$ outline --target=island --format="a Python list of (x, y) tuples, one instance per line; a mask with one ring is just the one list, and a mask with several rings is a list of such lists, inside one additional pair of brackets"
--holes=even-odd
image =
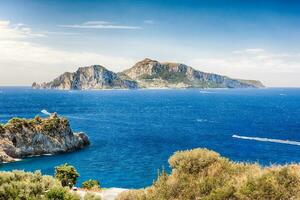
[(45, 119), (38, 116), (32, 119), (28, 119), (14, 118), (10, 120), (4, 125), (0, 124), (0, 163), (11, 162), (27, 157), (44, 155), (47, 154), (55, 154), (73, 151), (83, 148), (90, 144), (88, 136), (82, 132), (77, 133), (73, 133), (68, 120), (66, 118), (60, 117), (55, 113)]
[(74, 73), (66, 72), (50, 82), (38, 83), (34, 82), (31, 88), (38, 89), (48, 89), (71, 90), (105, 89), (128, 89), (151, 88), (261, 88), (265, 86), (260, 81), (252, 80), (246, 80), (229, 78), (229, 77), (216, 74), (199, 71), (191, 67), (184, 64), (167, 62), (163, 63), (147, 58), (146, 58), (128, 69), (118, 73), (113, 72), (100, 65), (94, 65), (85, 67), (81, 67)]

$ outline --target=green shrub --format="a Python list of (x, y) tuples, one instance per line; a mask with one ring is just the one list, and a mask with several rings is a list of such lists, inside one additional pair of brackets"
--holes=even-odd
[(218, 200), (233, 199), (249, 200), (253, 199), (260, 200), (268, 199), (273, 200), (277, 200), (300, 199), (300, 165), (273, 166), (263, 168), (256, 164), (242, 163), (235, 163), (221, 156), (217, 153), (206, 149), (196, 149), (189, 151), (183, 151), (177, 152), (169, 158), (169, 163), (172, 169), (171, 174), (161, 173), (153, 185), (143, 190), (136, 190), (124, 192), (118, 196), (117, 200), (154, 200), (158, 199), (163, 200), (195, 200), (199, 199), (210, 200)]
[[(3, 200), (46, 200), (51, 199), (60, 200), (80, 200), (76, 196), (70, 193), (69, 190), (62, 187), (59, 181), (50, 176), (43, 176), (39, 171), (33, 172), (35, 173), (20, 171), (13, 171), (11, 172), (0, 172), (0, 199)], [(56, 197), (63, 196), (63, 198), (53, 198), (56, 193)]]
[(55, 188), (51, 188), (48, 192), (47, 190), (45, 197), (46, 195), (47, 200), (80, 200), (80, 196), (73, 193), (71, 193), (68, 189), (61, 187), (53, 187)]
[(100, 185), (99, 181), (90, 179), (82, 183), (82, 188), (89, 189), (100, 189)]
[(72, 166), (66, 163), (66, 164), (55, 167), (55, 178), (59, 180), (61, 182), (62, 186), (67, 186), (71, 188), (72, 187), (76, 184), (77, 178), (79, 177), (79, 173), (76, 171), (75, 167)]

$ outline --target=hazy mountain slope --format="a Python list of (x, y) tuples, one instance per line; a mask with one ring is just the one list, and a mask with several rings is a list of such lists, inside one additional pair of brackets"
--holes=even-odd
[(235, 79), (216, 74), (202, 72), (184, 64), (176, 63), (161, 63), (157, 61), (149, 59), (145, 59), (135, 64), (131, 68), (118, 73), (114, 73), (99, 65), (94, 65), (86, 67), (80, 67), (76, 72), (72, 73), (67, 72), (61, 75), (49, 83), (43, 83), (41, 84), (33, 83), (32, 87), (39, 89), (60, 89), (65, 90), (104, 89), (125, 89), (148, 88), (255, 88), (264, 87), (260, 81)]
[(61, 75), (52, 81), (48, 83), (44, 83), (40, 84), (33, 83), (32, 88), (53, 89), (57, 89), (68, 90), (72, 89), (76, 90), (89, 89), (100, 89), (123, 88), (137, 88), (137, 83), (129, 79), (122, 78), (117, 74), (113, 72), (108, 70), (102, 66), (98, 65), (94, 65), (86, 67), (80, 67), (76, 72), (72, 73), (67, 72)]
[(161, 63), (157, 61), (149, 59), (145, 59), (133, 65), (133, 67), (122, 72), (132, 79), (137, 81), (140, 87), (160, 87), (183, 88), (191, 87), (198, 88), (248, 88), (265, 87), (258, 81), (243, 80), (237, 79), (233, 79), (228, 77), (215, 74), (202, 72), (194, 69), (186, 65), (178, 63)]

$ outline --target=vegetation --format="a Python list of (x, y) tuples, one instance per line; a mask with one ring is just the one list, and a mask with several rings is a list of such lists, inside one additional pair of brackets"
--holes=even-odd
[(62, 187), (59, 181), (50, 176), (42, 176), (39, 170), (33, 173), (21, 171), (14, 171), (10, 172), (0, 172), (0, 199), (3, 200), (47, 200), (76, 200), (80, 198), (74, 194), (73, 194), (68, 190)]
[(98, 190), (100, 189), (100, 185), (99, 181), (90, 179), (82, 183), (82, 188), (88, 189), (91, 190), (89, 189)]
[(55, 167), (55, 178), (59, 180), (61, 182), (62, 186), (67, 186), (71, 188), (72, 187), (76, 184), (77, 179), (79, 176), (79, 174), (75, 168), (75, 167), (72, 166), (66, 163), (66, 164)]
[[(16, 170), (11, 172), (0, 172), (0, 200), (80, 200), (80, 196), (74, 192), (68, 187), (63, 186), (60, 180), (56, 179), (51, 176), (43, 176), (39, 170), (33, 173), (29, 172), (19, 171)], [(87, 193), (84, 197), (84, 200), (100, 200), (101, 198), (91, 193)]]
[(3, 134), (5, 132), (4, 125), (0, 124), (0, 134)]
[(207, 200), (221, 200), (225, 199), (236, 200), (263, 200), (267, 199), (272, 200), (277, 200), (300, 199), (300, 165), (293, 164), (284, 166), (280, 166), (262, 167), (257, 164), (243, 163), (235, 163), (221, 156), (217, 153), (206, 149), (196, 149), (189, 151), (179, 151), (169, 158), (169, 163), (172, 169), (170, 175), (164, 172), (160, 173), (153, 185), (143, 190), (133, 190), (121, 193), (117, 200), (196, 200), (200, 199)]
[(64, 128), (69, 126), (69, 123), (67, 119), (58, 117), (55, 113), (50, 117), (46, 118), (42, 118), (39, 116), (34, 117), (36, 118), (30, 119), (26, 119), (18, 118), (16, 117), (9, 120), (5, 125), (1, 125), (0, 130), (0, 132), (4, 132), (6, 128), (9, 132), (22, 132), (23, 128), (25, 128), (29, 129), (33, 131), (42, 131), (46, 133), (55, 132), (56, 132)]
[(53, 200), (80, 200), (80, 196), (70, 192), (69, 189), (60, 187), (54, 187), (47, 191), (46, 191), (45, 195), (46, 199)]

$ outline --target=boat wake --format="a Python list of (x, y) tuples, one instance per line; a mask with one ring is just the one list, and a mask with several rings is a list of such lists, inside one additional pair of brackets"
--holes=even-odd
[(51, 112), (50, 114), (47, 110), (43, 109), (42, 111), (41, 109), (41, 113), (43, 113), (43, 114), (51, 116)]
[(235, 138), (249, 140), (253, 140), (263, 142), (282, 143), (281, 144), (297, 145), (300, 146), (300, 142), (296, 141), (286, 140), (277, 139), (265, 138), (255, 137), (251, 137), (236, 135), (232, 135), (233, 138)]

